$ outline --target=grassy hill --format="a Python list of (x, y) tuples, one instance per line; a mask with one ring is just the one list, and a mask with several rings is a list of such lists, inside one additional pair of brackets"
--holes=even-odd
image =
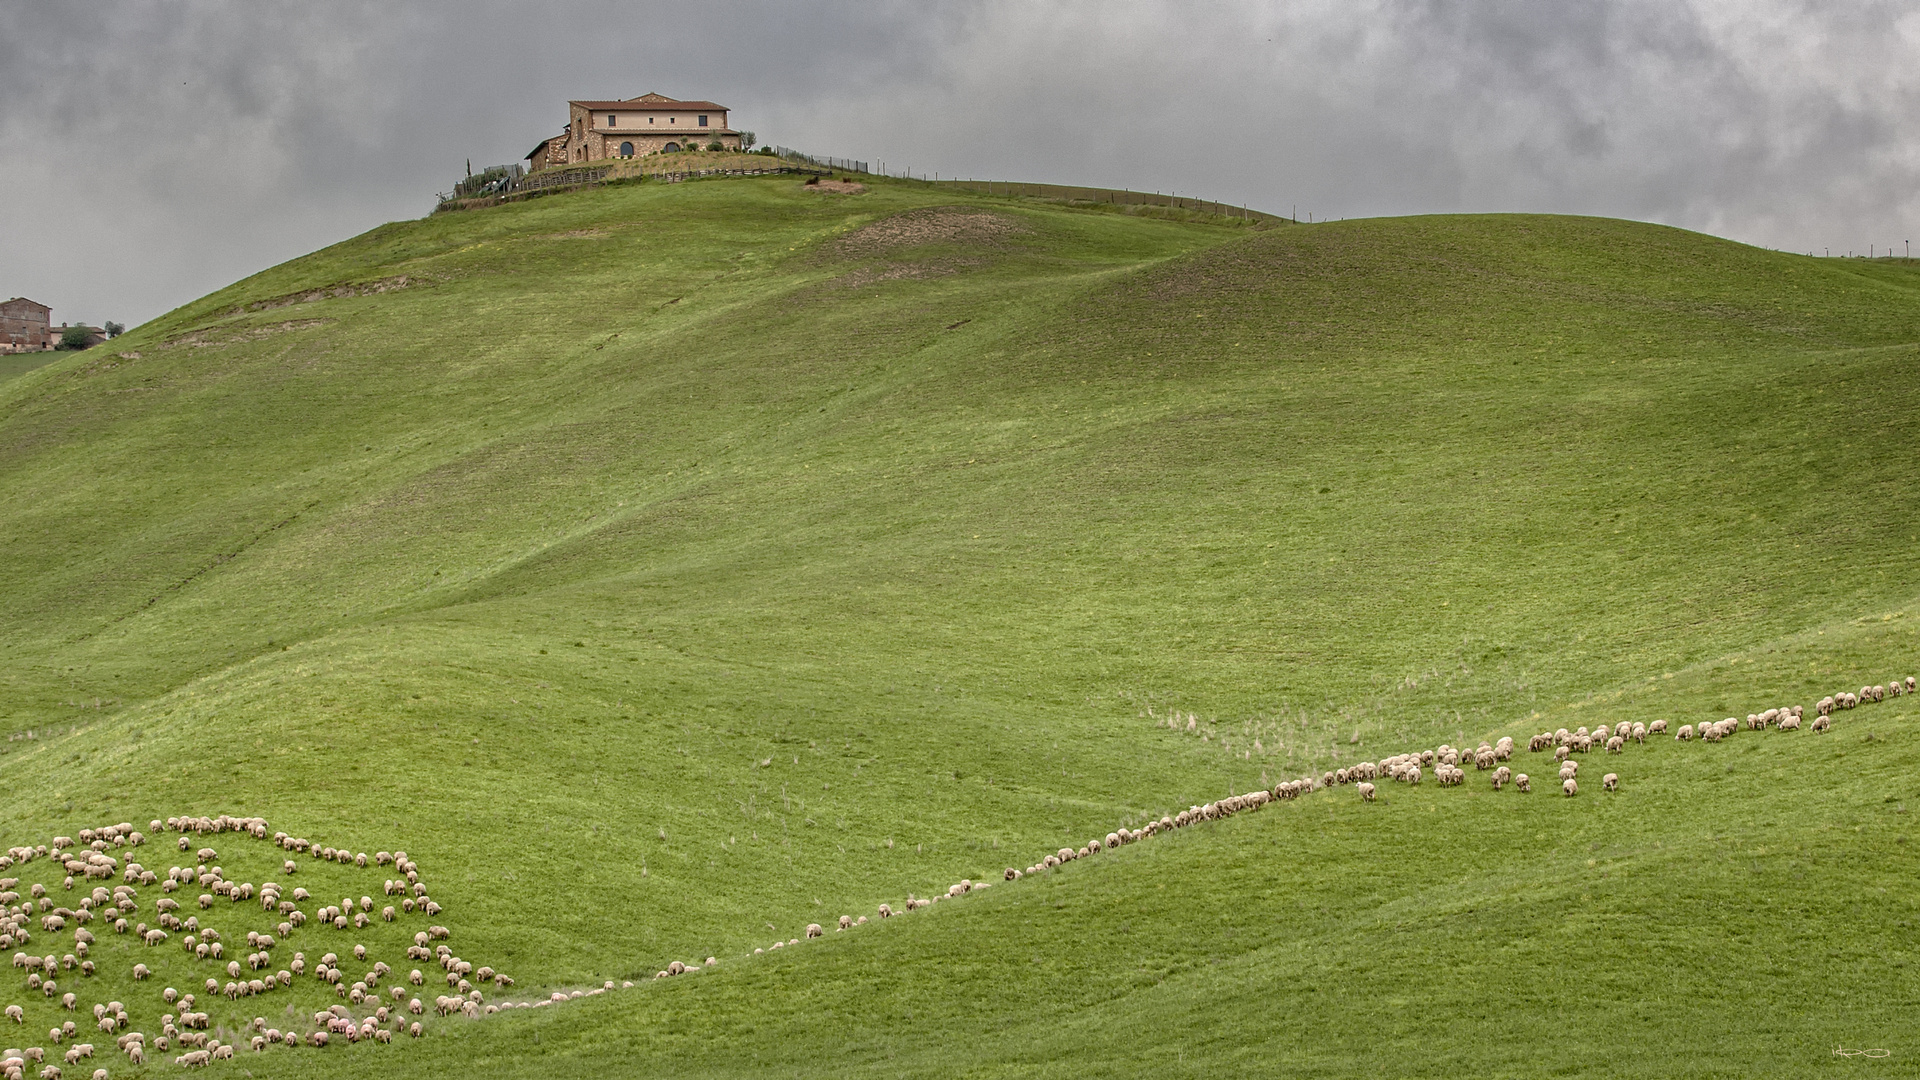
[[(276, 1052), (245, 1063), (257, 1075), (579, 1074), (1311, 1074), (1793, 1072), (1863, 1064), (1833, 1047), (1892, 1048), (1873, 1068), (1910, 1071), (1915, 857), (1908, 839), (1914, 697), (1848, 712), (1832, 734), (1747, 733), (1717, 747), (1659, 741), (1588, 766), (1621, 773), (1622, 791), (1576, 797), (1394, 785), (1367, 807), (1347, 787), (1175, 834), (773, 956), (754, 948), (1212, 799), (1392, 752), (1630, 719), (1710, 720), (1917, 673), (1920, 273), (1900, 264), (1802, 259), (1652, 225), (1546, 216), (1428, 217), (1261, 229), (971, 195), (884, 179), (849, 197), (776, 177), (612, 188), (391, 225), (257, 275), (115, 340), (0, 384), (0, 751), (0, 848), (110, 821), (231, 812), (337, 847), (407, 850), (420, 864), (461, 954), (541, 991), (647, 977), (673, 959), (720, 958), (719, 970), (546, 1009), (438, 1024), (421, 1044)], [(103, 967), (98, 986), (155, 1029), (159, 989)], [(353, 935), (304, 928), (280, 948), (337, 949)], [(330, 1005), (310, 979), (271, 1007)], [(258, 1012), (220, 1000), (219, 1023)]]

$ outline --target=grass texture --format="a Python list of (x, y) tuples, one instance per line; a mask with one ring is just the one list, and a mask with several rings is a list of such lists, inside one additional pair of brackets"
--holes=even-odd
[[(0, 383), (1, 848), (121, 820), (231, 812), (338, 847), (405, 849), (424, 867), (458, 952), (537, 991), (648, 977), (669, 960), (719, 956), (719, 969), (541, 1010), (441, 1022), (419, 1043), (269, 1053), (242, 1063), (256, 1075), (1063, 1075), (1791, 1074), (1868, 1065), (1834, 1048), (1889, 1049), (1867, 1067), (1911, 1074), (1913, 1004), (1912, 697), (1848, 712), (1830, 733), (1745, 733), (1715, 747), (1661, 741), (1588, 766), (1581, 797), (1391, 785), (1368, 807), (1345, 788), (1178, 833), (774, 955), (755, 948), (1223, 795), (1399, 751), (1627, 719), (1713, 720), (1917, 673), (1920, 276), (1903, 264), (1803, 259), (1643, 223), (1522, 215), (1410, 218), (1264, 228), (1123, 214), (875, 178), (862, 195), (807, 193), (793, 176), (635, 184), (390, 225), (252, 277), (116, 339)], [(103, 967), (97, 988), (154, 1025), (160, 989)]]

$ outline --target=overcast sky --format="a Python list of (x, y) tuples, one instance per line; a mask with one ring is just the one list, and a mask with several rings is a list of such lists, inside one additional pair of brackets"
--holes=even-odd
[(1454, 211), (1549, 211), (1649, 219), (1788, 250), (1840, 253), (1903, 243), (1920, 227), (1920, 1), (1680, 0), (1306, 0), (1292, 3), (979, 0), (975, 2), (659, 3), (601, 0), (277, 3), (272, 0), (0, 0), (0, 297), (22, 294), (53, 305), (55, 321), (138, 323), (255, 271), (393, 219), (422, 216), (465, 168), (515, 160), (565, 124), (565, 101), (661, 94), (719, 101), (764, 141), (934, 173), (1176, 191), (1320, 218)]

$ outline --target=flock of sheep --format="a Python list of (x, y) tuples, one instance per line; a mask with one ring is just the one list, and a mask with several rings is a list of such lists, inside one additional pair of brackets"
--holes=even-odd
[[(61, 886), (79, 894), (67, 907), (42, 883), (32, 883), (23, 897), (18, 876), (0, 877), (0, 949), (30, 945), (37, 935), (71, 935), (70, 953), (34, 955), (23, 949), (13, 954), (13, 967), (26, 970), (26, 988), (66, 1013), (80, 1013), (79, 994), (61, 985), (68, 978), (83, 986), (99, 971), (90, 955), (100, 934), (127, 935), (147, 948), (163, 948), (175, 936), (191, 958), (223, 967), (228, 979), (207, 978), (202, 991), (234, 1001), (290, 988), (296, 978), (311, 974), (346, 1002), (313, 1014), (310, 1028), (281, 1031), (259, 1016), (230, 1042), (196, 1005), (196, 994), (167, 987), (158, 995), (167, 1010), (154, 1038), (132, 1027), (128, 1009), (121, 1001), (97, 1003), (90, 1009), (100, 1037), (111, 1036), (130, 1064), (143, 1065), (151, 1054), (177, 1053), (174, 1062), (190, 1068), (233, 1057), (238, 1045), (259, 1053), (275, 1045), (324, 1047), (335, 1041), (389, 1043), (396, 1035), (423, 1036), (425, 973), (417, 966), (401, 977), (384, 961), (371, 961), (363, 944), (326, 952), (310, 965), (304, 951), (275, 973), (274, 951), (312, 922), (338, 932), (367, 928), (376, 918), (391, 924), (404, 914), (431, 917), (441, 912), (406, 851), (367, 853), (327, 847), (281, 832), (268, 833), (266, 819), (223, 816), (152, 820), (145, 834), (125, 822), (57, 837), (44, 846), (10, 848), (0, 858), (0, 874), (44, 860), (65, 876)], [(382, 896), (399, 900), (378, 909), (371, 894), (313, 908), (306, 888), (228, 880), (216, 862), (218, 852), (193, 838), (232, 831), (274, 843), (286, 852), (360, 868), (391, 867)], [(431, 924), (413, 935), (406, 962), (439, 965), (450, 993), (434, 998), (435, 1014), (481, 1016), (485, 998), (476, 983), (511, 988), (512, 977), (459, 958), (445, 942), (449, 929)], [(226, 959), (226, 940), (172, 896), (176, 891), (202, 889), (193, 903), (203, 912), (222, 899), (233, 905), (257, 900), (267, 917), (280, 920), (266, 932), (247, 932), (245, 958)], [(109, 852), (140, 847), (162, 832), (178, 832), (177, 849), (193, 857), (163, 874)], [(0, 1080), (24, 1080), (29, 1067), (43, 1080), (60, 1080), (62, 1071), (45, 1046), (0, 1052)], [(82, 1029), (71, 1018), (48, 1030), (47, 1040), (69, 1068), (94, 1058), (94, 1044), (74, 1041)], [(153, 924), (142, 919), (141, 891), (155, 888), (162, 894), (150, 902)], [(4, 1008), (5, 1019), (24, 1026), (27, 1010), (15, 1003)], [(145, 963), (134, 963), (129, 973), (136, 983), (153, 975)], [(342, 964), (368, 965), (363, 976), (343, 974)], [(300, 869), (296, 859), (286, 859), (281, 868), (289, 878)]]
[[(123, 863), (108, 851), (145, 844), (147, 837), (127, 822), (86, 830), (39, 847), (13, 847), (0, 857), (0, 873), (42, 858), (59, 864), (67, 891), (120, 876), (121, 885), (96, 885), (71, 907), (56, 905), (44, 884), (34, 884), (23, 899), (15, 877), (0, 877), (0, 949), (29, 944), (37, 933), (63, 934), (72, 923), (72, 951), (63, 956), (14, 953), (13, 966), (27, 970), (26, 988), (75, 1012), (79, 997), (58, 982), (76, 970), (83, 981), (94, 974), (92, 921), (157, 948), (181, 932), (183, 947), (198, 960), (222, 961), (226, 944), (170, 896), (181, 887), (201, 887), (197, 902), (204, 911), (220, 898), (236, 903), (258, 899), (264, 911), (281, 919), (270, 933), (248, 933), (245, 969), (260, 972), (273, 966), (273, 951), (313, 919), (339, 932), (407, 914), (437, 915), (440, 911), (406, 852), (353, 853), (267, 830), (266, 819), (223, 816), (152, 820), (149, 833), (178, 832), (177, 849), (194, 854), (194, 865), (171, 867), (163, 877), (132, 860)], [(1170, 831), (1348, 784), (1367, 803), (1377, 798), (1376, 780), (1419, 786), (1430, 772), (1440, 786), (1461, 786), (1470, 763), (1496, 790), (1532, 791), (1532, 777), (1511, 770), (1516, 742), (1507, 736), (1470, 750), (1446, 745), (1363, 762), (1189, 808), (1134, 829), (1124, 827), (1003, 873), (1007, 882)], [(227, 982), (208, 977), (203, 990), (235, 1001), (285, 988), (309, 972), (347, 1002), (316, 1013), (306, 1031), (278, 1030), (257, 1016), (240, 1036), (253, 1053), (278, 1045), (324, 1047), (335, 1041), (389, 1043), (396, 1035), (423, 1036), (422, 970), (414, 967), (402, 980), (385, 962), (374, 961), (358, 979), (342, 973), (343, 958), (329, 950), (310, 966), (301, 951), (280, 971), (248, 979), (239, 959), (226, 963)], [(267, 839), (288, 852), (360, 867), (391, 867), (399, 876), (385, 880), (384, 894), (401, 902), (376, 908), (371, 895), (314, 908), (311, 918), (301, 906), (312, 899), (306, 889), (226, 880), (210, 847), (194, 848), (193, 836), (229, 831)], [(160, 995), (169, 1011), (155, 1038), (130, 1030), (128, 1009), (118, 1000), (92, 1006), (95, 1025), (133, 1065), (178, 1048), (174, 1062), (190, 1068), (233, 1057), (238, 1044), (208, 1033), (209, 1014), (195, 1010), (196, 995), (167, 988)], [(437, 925), (416, 933), (406, 961), (438, 964), (451, 993), (434, 997), (435, 1015), (477, 1018), (504, 1010), (545, 1007), (635, 986), (631, 980), (525, 999), (488, 1002), (476, 983), (512, 988), (511, 977), (460, 958), (444, 942), (450, 931)], [(1668, 730), (1667, 720), (1542, 732), (1528, 740), (1529, 753), (1552, 753), (1562, 794), (1577, 796), (1581, 757), (1593, 751), (1616, 755)], [(1800, 730), (1805, 710), (1796, 705), (1676, 729), (1675, 740), (1719, 742), (1742, 730)], [(1827, 731), (1835, 713), (1917, 691), (1914, 677), (1827, 696), (1816, 703), (1809, 731)], [(0, 1052), (0, 1080), (24, 1080), (31, 1067), (42, 1080), (61, 1080), (62, 1071), (42, 1046)], [(900, 907), (880, 903), (874, 917), (883, 919), (988, 887), (993, 883), (964, 879), (934, 897), (908, 897)], [(47, 1033), (68, 1068), (94, 1057), (94, 1044), (74, 1041), (80, 1027), (69, 1019)], [(716, 967), (716, 956), (699, 961), (673, 961), (654, 976), (668, 978)], [(810, 923), (804, 934), (753, 950), (756, 955), (826, 936), (826, 927)], [(154, 925), (139, 921), (139, 889), (157, 885), (164, 895), (153, 901)], [(866, 925), (869, 917), (841, 915), (835, 933)], [(24, 1025), (26, 1011), (18, 1004), (5, 1007), (5, 1018)], [(1607, 772), (1600, 786), (1617, 791), (1618, 774)], [(368, 950), (354, 944), (351, 959), (364, 965)], [(130, 972), (137, 982), (151, 976), (143, 963)], [(299, 869), (290, 858), (282, 866), (287, 877)], [(94, 1069), (93, 1080), (106, 1080), (106, 1069)]]

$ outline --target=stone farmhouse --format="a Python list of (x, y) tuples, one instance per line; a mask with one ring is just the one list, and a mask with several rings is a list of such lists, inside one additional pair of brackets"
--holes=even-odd
[(528, 156), (529, 170), (608, 158), (627, 157), (705, 147), (716, 141), (730, 149), (741, 149), (741, 134), (728, 126), (728, 109), (710, 101), (678, 101), (655, 92), (635, 98), (615, 101), (574, 100), (569, 102), (570, 121), (565, 131), (540, 142)]
[(22, 297), (15, 297), (0, 304), (0, 352), (19, 352), (52, 350), (59, 343), (61, 337), (52, 330), (49, 307)]

